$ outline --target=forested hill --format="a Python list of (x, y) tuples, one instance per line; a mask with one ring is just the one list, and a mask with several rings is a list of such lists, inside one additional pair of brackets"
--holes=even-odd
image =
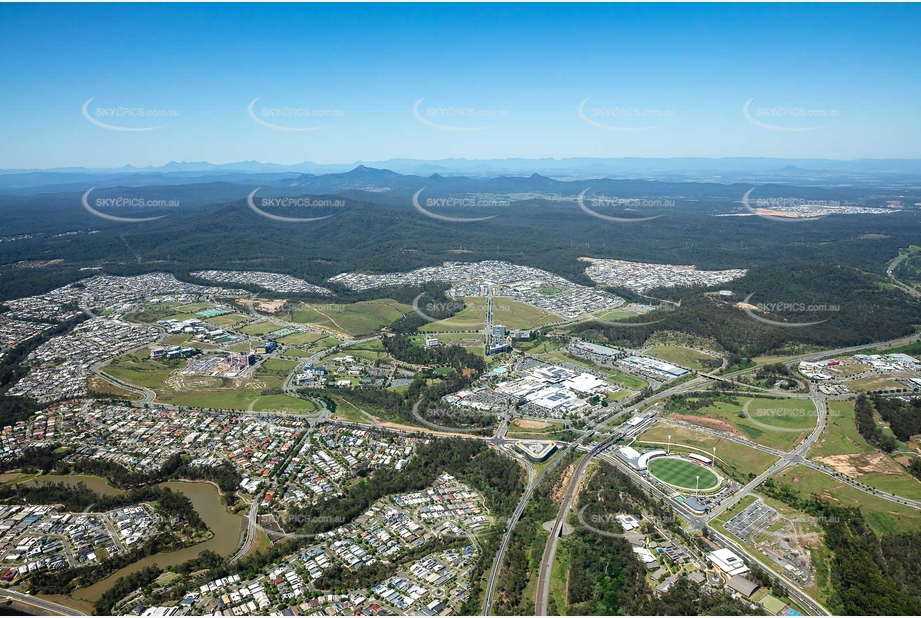
[[(921, 305), (902, 292), (886, 284), (880, 276), (868, 274), (851, 267), (814, 264), (780, 264), (753, 268), (745, 278), (731, 284), (737, 292), (729, 299), (703, 294), (698, 290), (658, 291), (661, 295), (679, 300), (681, 304), (675, 311), (651, 313), (632, 320), (639, 322), (659, 321), (651, 326), (631, 328), (610, 326), (597, 322), (586, 322), (573, 329), (583, 337), (616, 344), (639, 346), (654, 332), (664, 330), (680, 331), (715, 340), (734, 356), (750, 357), (794, 345), (834, 348), (867, 344), (912, 334), (914, 324), (921, 324)], [(822, 322), (805, 328), (775, 326), (756, 321), (735, 305), (751, 294), (750, 303), (803, 305), (803, 311), (780, 312), (757, 312), (757, 315), (788, 324)]]

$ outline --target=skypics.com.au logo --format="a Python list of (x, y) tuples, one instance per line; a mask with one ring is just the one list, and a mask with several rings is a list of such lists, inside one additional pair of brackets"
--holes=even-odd
[[(764, 431), (787, 433), (802, 433), (815, 428), (815, 421), (811, 420), (818, 417), (819, 413), (813, 405), (809, 409), (787, 405), (779, 405), (775, 407), (758, 408), (750, 410), (753, 399), (749, 399), (742, 407), (741, 416), (749, 421), (749, 423)], [(825, 411), (826, 417), (836, 418), (840, 414), (832, 410)], [(774, 419), (775, 423), (767, 422)]]
[(419, 108), (426, 97), (417, 100), (412, 107), (412, 115), (422, 124), (441, 131), (454, 132), (475, 132), (489, 129), (491, 125), (484, 125), (480, 123), (506, 118), (511, 115), (508, 110), (450, 106), (444, 107), (427, 107), (423, 110)]
[(421, 410), (421, 400), (413, 406), (412, 413), (417, 422), (434, 430), (449, 433), (474, 434), (485, 431), (487, 427), (459, 427), (451, 425), (443, 425), (434, 421), (453, 422), (468, 419), (476, 421), (482, 421), (488, 417), (495, 421), (498, 418), (494, 415), (488, 415), (480, 411), (462, 407), (452, 408), (441, 406)]
[[(420, 300), (425, 293), (421, 293), (413, 300), (412, 305), (414, 312), (426, 321), (432, 324), (442, 324), (446, 330), (481, 330), (484, 326), (484, 319), (457, 318), (453, 315), (466, 310), (469, 314), (485, 316), (488, 311), (492, 313), (496, 320), (510, 313), (512, 309), (511, 305), (500, 300), (494, 300), (482, 302), (472, 301), (467, 302), (457, 301), (438, 302), (432, 301), (420, 306)], [(432, 315), (452, 314), (451, 317), (439, 318)]]
[(818, 120), (832, 120), (840, 117), (840, 111), (833, 109), (812, 109), (800, 107), (758, 107), (752, 110), (751, 105), (756, 97), (752, 97), (742, 105), (742, 115), (750, 122), (755, 125), (768, 130), (783, 132), (803, 132), (817, 130), (823, 128), (827, 124), (813, 124)]
[(455, 196), (426, 198), (424, 208), (420, 202), (420, 197), (426, 187), (422, 187), (412, 196), (412, 203), (416, 210), (428, 217), (440, 221), (466, 223), (482, 221), (494, 218), (496, 214), (479, 217), (458, 217), (434, 212), (430, 209), (446, 209), (469, 210), (484, 208), (505, 208), (510, 205), (510, 201), (497, 198), (478, 195), (467, 195), (460, 197)]
[(676, 110), (664, 109), (656, 109), (633, 107), (592, 107), (586, 110), (586, 105), (591, 98), (584, 98), (577, 107), (577, 114), (585, 122), (591, 125), (608, 131), (625, 132), (636, 132), (653, 130), (659, 128), (659, 124), (648, 124), (649, 122), (674, 117)]
[(746, 210), (752, 214), (769, 220), (787, 223), (806, 222), (816, 221), (827, 215), (829, 210), (833, 210), (841, 206), (840, 201), (832, 200), (809, 200), (798, 197), (783, 197), (751, 198), (751, 194), (758, 188), (756, 187), (747, 191), (742, 197), (742, 204)]
[(324, 212), (330, 209), (345, 209), (346, 201), (341, 199), (319, 198), (311, 196), (281, 197), (270, 197), (260, 198), (257, 205), (255, 195), (262, 187), (258, 187), (249, 194), (246, 201), (250, 209), (257, 214), (263, 217), (274, 221), (286, 223), (303, 223), (323, 220), (335, 216), (336, 212), (328, 214), (306, 217), (294, 217), (266, 211), (265, 209), (283, 210), (290, 212), (307, 213)]
[(98, 107), (90, 108), (90, 104), (96, 97), (92, 97), (83, 103), (81, 110), (83, 117), (92, 124), (108, 130), (123, 132), (142, 132), (151, 131), (163, 128), (167, 124), (160, 124), (153, 126), (132, 126), (132, 123), (145, 121), (171, 119), (179, 117), (179, 111), (172, 109), (153, 109), (142, 107), (126, 107), (122, 106), (110, 107)]
[(774, 320), (757, 315), (754, 311), (775, 315), (789, 314), (794, 315), (825, 313), (836, 313), (840, 311), (840, 305), (834, 304), (815, 304), (799, 302), (776, 302), (752, 304), (751, 300), (755, 293), (754, 292), (747, 295), (740, 305), (744, 313), (753, 320), (773, 326), (788, 328), (800, 328), (818, 325), (827, 322), (830, 318), (808, 322), (787, 322)]
[(676, 204), (672, 200), (664, 199), (626, 198), (603, 196), (593, 196), (589, 198), (592, 208), (586, 205), (586, 195), (590, 189), (590, 187), (582, 191), (576, 198), (577, 204), (582, 211), (592, 216), (605, 221), (617, 223), (634, 223), (654, 220), (664, 215), (634, 218), (630, 217), (620, 217), (599, 213), (594, 209), (609, 207), (637, 208), (672, 207)]
[[(604, 319), (600, 317), (592, 317), (590, 321), (610, 326), (620, 328), (635, 328), (651, 326), (664, 321), (665, 317), (656, 320), (637, 322), (630, 322)], [(677, 310), (677, 305), (670, 302), (664, 302), (652, 309), (657, 315), (665, 313), (672, 313)]]
[(129, 210), (175, 209), (179, 207), (179, 200), (165, 199), (151, 199), (135, 196), (100, 197), (95, 199), (91, 206), (90, 195), (95, 188), (91, 188), (82, 195), (81, 203), (85, 210), (96, 217), (110, 221), (122, 223), (136, 223), (153, 221), (164, 218), (168, 214), (144, 217), (129, 217), (111, 214), (111, 212), (105, 212), (98, 209), (118, 210), (122, 211)]
[(247, 105), (247, 114), (256, 123), (273, 130), (289, 132), (310, 132), (328, 128), (329, 124), (316, 125), (297, 124), (307, 122), (315, 122), (320, 119), (325, 121), (344, 118), (345, 110), (302, 107), (296, 107), (282, 106), (278, 107), (262, 106), (256, 110), (255, 106), (260, 97), (256, 97)]

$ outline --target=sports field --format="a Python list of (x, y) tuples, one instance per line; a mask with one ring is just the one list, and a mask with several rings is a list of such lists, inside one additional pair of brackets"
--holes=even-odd
[(704, 370), (706, 362), (711, 362), (717, 358), (698, 351), (680, 346), (667, 345), (657, 347), (648, 351), (649, 355), (677, 365), (695, 370)]
[(660, 457), (649, 460), (648, 469), (651, 474), (665, 483), (676, 487), (693, 490), (697, 487), (697, 477), (700, 477), (699, 490), (708, 490), (716, 488), (719, 483), (718, 477), (711, 471), (703, 466), (692, 463), (686, 460), (672, 457)]
[[(543, 324), (549, 323), (560, 319), (553, 315), (533, 306), (504, 297), (493, 299), (493, 323), (505, 325), (508, 329), (531, 329)], [(452, 332), (477, 331), (483, 329), (485, 325), (486, 302), (485, 298), (479, 297), (464, 297), (465, 308), (453, 316), (446, 319), (424, 325), (419, 330), (423, 332)], [(426, 311), (423, 305), (420, 310)]]

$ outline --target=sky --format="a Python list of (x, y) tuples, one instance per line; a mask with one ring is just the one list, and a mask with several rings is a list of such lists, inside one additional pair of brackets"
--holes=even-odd
[(917, 35), (921, 6), (882, 4), (801, 5), (467, 4), (177, 4), (155, 5), (4, 4), (0, 6), (3, 94), (0, 104), (0, 168), (105, 167), (162, 165), (169, 161), (331, 163), (409, 158), (722, 157), (921, 158), (921, 68)]

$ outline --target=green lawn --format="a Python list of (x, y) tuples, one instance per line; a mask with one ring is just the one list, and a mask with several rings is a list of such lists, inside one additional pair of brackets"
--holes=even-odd
[(302, 304), (288, 315), (288, 319), (293, 322), (318, 325), (327, 328), (341, 331), (353, 337), (372, 334), (389, 325), (412, 311), (412, 307), (391, 299), (377, 299), (349, 304), (330, 305), (314, 304)]
[(381, 339), (375, 339), (351, 346), (347, 349), (354, 350), (360, 350), (375, 351), (384, 352), (385, 350), (384, 346)]
[[(483, 348), (484, 344), (484, 338), (482, 334), (474, 333), (459, 333), (439, 333), (436, 337), (439, 341), (441, 345), (455, 345), (466, 348), (471, 351), (476, 348)], [(433, 335), (424, 335), (420, 336), (411, 336), (411, 340), (413, 344), (419, 347), (423, 347), (426, 338)]]
[(779, 459), (775, 456), (727, 439), (683, 427), (673, 426), (657, 423), (638, 437), (635, 446), (639, 451), (641, 444), (646, 443), (651, 447), (662, 448), (668, 443), (668, 436), (671, 435), (671, 446), (672, 452), (688, 453), (693, 452), (709, 457), (714, 457), (712, 448), (716, 447), (716, 466), (734, 479), (746, 482), (750, 480), (749, 474), (756, 475), (766, 470)]
[(318, 405), (311, 401), (282, 395), (270, 395), (259, 397), (252, 406), (253, 411), (264, 411), (287, 412), (308, 413), (319, 409)]
[(168, 316), (176, 313), (179, 303), (177, 302), (165, 302), (163, 303), (145, 303), (139, 311), (130, 316), (132, 320), (145, 323), (153, 323)]
[(828, 411), (826, 429), (808, 454), (810, 458), (840, 455), (863, 454), (873, 453), (877, 450), (865, 440), (857, 431), (854, 414), (854, 401), (827, 401)]
[(243, 333), (251, 335), (261, 336), (279, 329), (277, 325), (267, 321), (255, 322), (244, 326), (238, 330)]
[(172, 334), (164, 337), (159, 343), (159, 345), (166, 346), (185, 346), (192, 340), (192, 336), (185, 334)]
[[(278, 411), (301, 411), (308, 414), (318, 408), (312, 401), (281, 395), (262, 396), (261, 389), (244, 388), (229, 389), (174, 391), (166, 397), (162, 399), (165, 403), (190, 407), (195, 407), (242, 410), (249, 410), (251, 403), (255, 411), (271, 410)], [(158, 402), (161, 398), (158, 393)]]
[[(371, 419), (361, 413), (360, 409), (342, 396), (341, 394), (334, 391), (328, 393), (336, 403), (336, 412), (334, 416), (335, 419), (362, 424), (371, 424)], [(369, 410), (372, 414), (376, 414), (374, 410)]]
[(324, 359), (324, 361), (334, 360), (346, 356), (350, 356), (357, 359), (373, 360), (381, 360), (387, 358), (388, 354), (383, 351), (375, 351), (359, 349), (349, 347)]
[(704, 362), (714, 360), (714, 357), (688, 348), (677, 346), (660, 346), (648, 351), (648, 355), (676, 365), (695, 370), (702, 370), (706, 369)]
[[(319, 351), (336, 346), (342, 343), (342, 340), (332, 337), (324, 337), (312, 342), (303, 348), (307, 356), (309, 356)], [(292, 353), (290, 347), (287, 353)]]
[[(686, 489), (693, 490), (697, 487), (702, 490), (708, 490), (717, 487), (719, 483), (718, 477), (710, 470), (703, 466), (681, 459), (665, 457), (651, 459), (648, 464), (649, 473), (667, 484)], [(697, 482), (698, 476), (700, 482), (698, 486)]]
[(621, 389), (614, 392), (606, 394), (606, 400), (610, 402), (615, 402), (620, 401), (633, 395), (634, 393), (628, 390)]
[[(555, 316), (535, 307), (505, 297), (493, 297), (493, 323), (505, 325), (509, 329), (532, 329), (544, 324), (560, 320)], [(486, 299), (481, 297), (469, 297), (464, 299), (466, 307), (451, 318), (427, 324), (418, 330), (425, 332), (482, 330), (485, 326), (485, 313)]]
[(142, 396), (138, 393), (124, 389), (108, 382), (98, 376), (93, 375), (87, 378), (87, 389), (92, 392), (99, 393), (104, 393), (110, 395), (115, 398), (122, 399), (130, 401), (139, 400)]
[(295, 361), (271, 358), (264, 361), (257, 371), (256, 375), (273, 373), (271, 374), (284, 373), (286, 375), (299, 364)]
[(212, 304), (204, 302), (199, 302), (197, 303), (193, 303), (182, 305), (176, 308), (177, 311), (183, 313), (195, 313), (212, 308), (214, 308)]
[(173, 370), (182, 367), (185, 362), (180, 360), (166, 361), (154, 360), (150, 358), (147, 349), (124, 355), (117, 358), (109, 365), (103, 368), (104, 373), (132, 385), (154, 389), (162, 388), (165, 381)]
[[(817, 419), (816, 411), (813, 403), (807, 399), (737, 398), (738, 404), (721, 402), (696, 410), (684, 409), (682, 413), (690, 416), (711, 419), (716, 422), (710, 424), (713, 428), (731, 431), (733, 427), (742, 436), (762, 445), (785, 450), (791, 450), (804, 439), (815, 426)], [(746, 402), (750, 402), (746, 413), (743, 412)], [(702, 420), (701, 425), (708, 424)]]
[(302, 358), (308, 358), (312, 354), (302, 349), (290, 347), (284, 350), (284, 356), (290, 356)]
[(508, 329), (533, 329), (541, 325), (561, 320), (560, 318), (538, 308), (530, 305), (502, 297), (495, 297), (493, 301), (493, 324), (504, 324)]
[(206, 319), (204, 321), (214, 326), (221, 328), (229, 328), (247, 319), (247, 317), (239, 313), (230, 313)]
[(323, 338), (323, 335), (315, 333), (305, 332), (301, 332), (289, 335), (288, 335), (277, 340), (287, 345), (301, 345), (308, 344)]
[(801, 466), (797, 466), (776, 476), (774, 480), (791, 486), (805, 497), (813, 493), (839, 504), (859, 507), (871, 528), (879, 534), (895, 534), (903, 532), (921, 530), (921, 510), (916, 509), (880, 498), (849, 486), (823, 473)]
[(567, 591), (568, 575), (570, 568), (571, 561), (570, 554), (571, 551), (565, 541), (558, 543), (554, 558), (554, 563), (550, 580), (550, 589), (548, 605), (552, 607), (555, 605), (558, 615), (565, 615), (567, 607), (566, 601), (568, 596)]
[(877, 489), (913, 500), (921, 500), (921, 482), (909, 473), (893, 462), (892, 474), (877, 472), (862, 474), (857, 477), (860, 482)]
[(256, 368), (252, 380), (237, 381), (219, 378), (203, 378), (211, 385), (187, 390), (175, 390), (166, 383), (172, 371), (185, 365), (185, 360), (163, 361), (150, 359), (145, 350), (117, 358), (113, 363), (105, 368), (106, 373), (127, 383), (152, 389), (156, 392), (158, 402), (192, 407), (219, 408), (246, 410), (253, 404), (253, 410), (284, 409), (308, 412), (318, 409), (314, 402), (284, 395), (262, 395), (265, 390), (280, 390), (289, 372), (296, 366), (298, 362), (279, 359), (269, 359)]
[(597, 315), (599, 319), (610, 321), (618, 321), (634, 317), (641, 314), (618, 310), (614, 310)]
[(528, 341), (519, 341), (513, 342), (513, 346), (516, 350), (520, 350), (532, 353), (533, 354), (539, 354), (559, 349), (563, 345), (559, 342), (555, 342), (548, 339), (541, 340), (535, 339)]
[(913, 476), (888, 455), (884, 454), (866, 441), (857, 431), (854, 416), (854, 401), (828, 401), (829, 412), (825, 432), (807, 456), (833, 468), (836, 462), (850, 469), (841, 470), (863, 483), (874, 488), (912, 499), (921, 500), (921, 482)]
[[(486, 313), (485, 309), (486, 299), (481, 297), (469, 297), (463, 299), (467, 306), (450, 318), (425, 324), (419, 330), (423, 332), (456, 331), (473, 331), (485, 329), (485, 319)], [(500, 320), (497, 312), (494, 312), (494, 323), (505, 323)], [(420, 305), (420, 311), (425, 312), (425, 308)]]

